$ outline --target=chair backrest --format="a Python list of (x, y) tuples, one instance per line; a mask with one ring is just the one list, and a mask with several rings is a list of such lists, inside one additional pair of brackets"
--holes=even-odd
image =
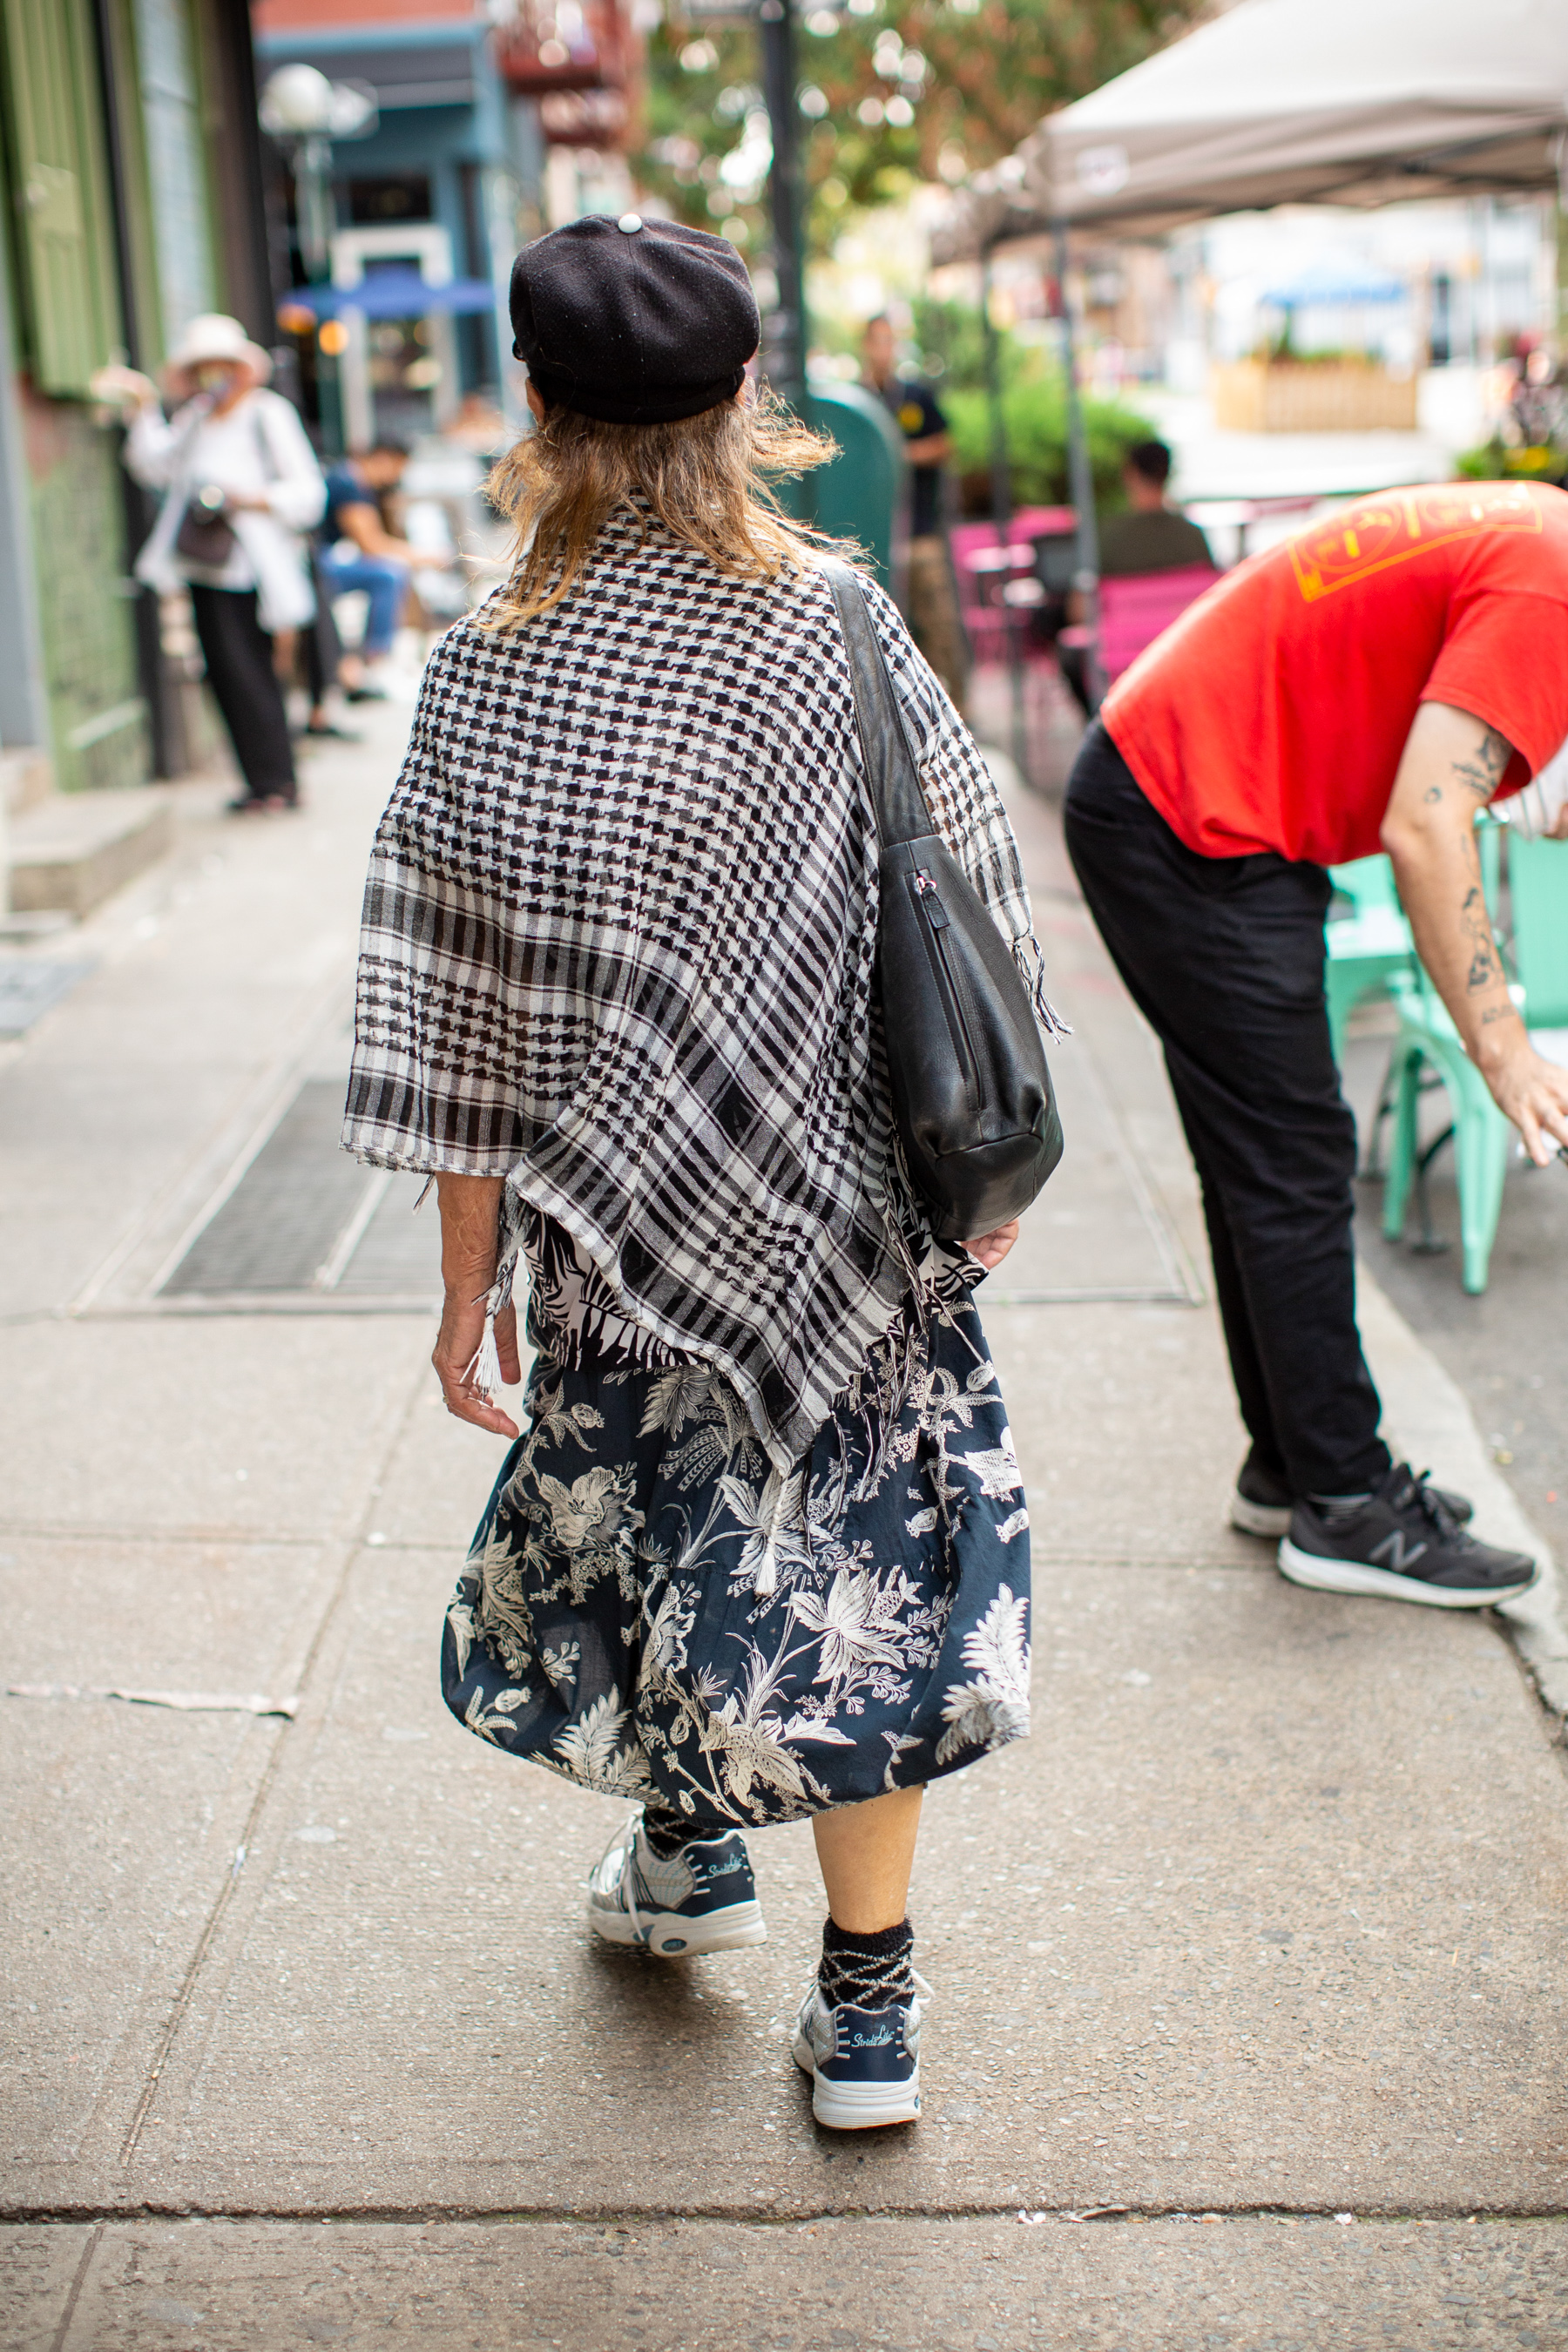
[(1113, 680), (1221, 575), (1210, 567), (1194, 565), (1153, 572), (1108, 577), (1100, 582), (1100, 665), (1108, 679)]
[(995, 547), (1000, 541), (996, 525), (988, 520), (953, 525), (949, 533), (950, 544), (954, 562), (962, 572), (971, 569), (973, 555), (980, 550)]
[(1021, 508), (1013, 516), (1007, 532), (1009, 542), (1016, 543), (1048, 536), (1069, 534), (1077, 530), (1077, 510), (1070, 506)]
[(1531, 840), (1509, 834), (1509, 868), (1515, 971), (1525, 992), (1525, 1016), (1531, 1028), (1568, 1026), (1568, 844), (1549, 840)]
[(1355, 915), (1362, 916), (1376, 911), (1401, 911), (1391, 862), (1385, 855), (1375, 855), (1331, 866), (1329, 870), (1335, 893), (1349, 900)]

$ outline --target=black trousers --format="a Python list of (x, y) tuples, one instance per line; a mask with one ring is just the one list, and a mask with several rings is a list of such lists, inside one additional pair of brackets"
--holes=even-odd
[(1128, 988), (1160, 1037), (1177, 1104), (1200, 1179), (1218, 1298), (1241, 1412), (1258, 1456), (1299, 1495), (1358, 1492), (1380, 1475), (1391, 1458), (1378, 1433), (1380, 1402), (1363, 1359), (1355, 1320), (1352, 1230), (1355, 1133), (1332, 1055), (1325, 1001), (1323, 924), (1331, 887), (1323, 869), (1269, 853), (1215, 859), (1192, 852), (1152, 807), (1103, 725), (1094, 722), (1070, 776), (1065, 815), (1068, 847), (1090, 910)]
[(298, 794), (283, 691), (273, 667), (272, 639), (258, 625), (257, 592), (225, 590), (192, 583), (190, 590), (195, 628), (211, 686), (251, 799), (279, 796), (291, 803)]

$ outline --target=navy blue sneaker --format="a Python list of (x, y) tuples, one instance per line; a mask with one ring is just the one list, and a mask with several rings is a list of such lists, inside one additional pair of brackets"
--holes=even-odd
[(815, 1981), (798, 2013), (794, 2050), (796, 2063), (813, 2078), (813, 2113), (818, 2124), (833, 2129), (864, 2129), (910, 2122), (920, 2116), (919, 2043), (922, 2010), (919, 1998), (874, 2010), (831, 2004)]
[(646, 1843), (640, 1813), (632, 1816), (589, 1876), (585, 1915), (592, 1932), (609, 1942), (622, 1946), (641, 1945), (663, 1958), (686, 1958), (762, 1944), (767, 1933), (743, 1837), (739, 1831), (688, 1843), (674, 1857), (659, 1858)]

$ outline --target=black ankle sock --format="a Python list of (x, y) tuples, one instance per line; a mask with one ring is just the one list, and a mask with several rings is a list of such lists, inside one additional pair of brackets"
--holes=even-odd
[(857, 1935), (840, 1927), (829, 1917), (825, 1924), (818, 1981), (824, 1994), (833, 2005), (879, 2009), (913, 1999), (915, 1990), (912, 1976), (912, 1929), (907, 1918), (898, 1926), (869, 1935)]
[(660, 1860), (673, 1859), (696, 1834), (692, 1824), (678, 1814), (662, 1812), (645, 1807), (642, 1822), (643, 1833), (648, 1848)]

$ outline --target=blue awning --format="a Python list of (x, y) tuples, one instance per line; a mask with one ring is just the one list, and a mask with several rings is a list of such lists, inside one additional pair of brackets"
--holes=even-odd
[(1261, 301), (1280, 309), (1319, 306), (1394, 303), (1405, 299), (1409, 290), (1404, 281), (1373, 265), (1352, 258), (1324, 257), (1307, 264), (1291, 278), (1262, 294)]
[(488, 280), (464, 278), (436, 286), (426, 281), (416, 269), (403, 268), (370, 271), (357, 287), (309, 286), (290, 289), (280, 307), (309, 309), (319, 318), (334, 317), (350, 309), (374, 320), (416, 318), (435, 313), (482, 314), (495, 308), (496, 291)]

